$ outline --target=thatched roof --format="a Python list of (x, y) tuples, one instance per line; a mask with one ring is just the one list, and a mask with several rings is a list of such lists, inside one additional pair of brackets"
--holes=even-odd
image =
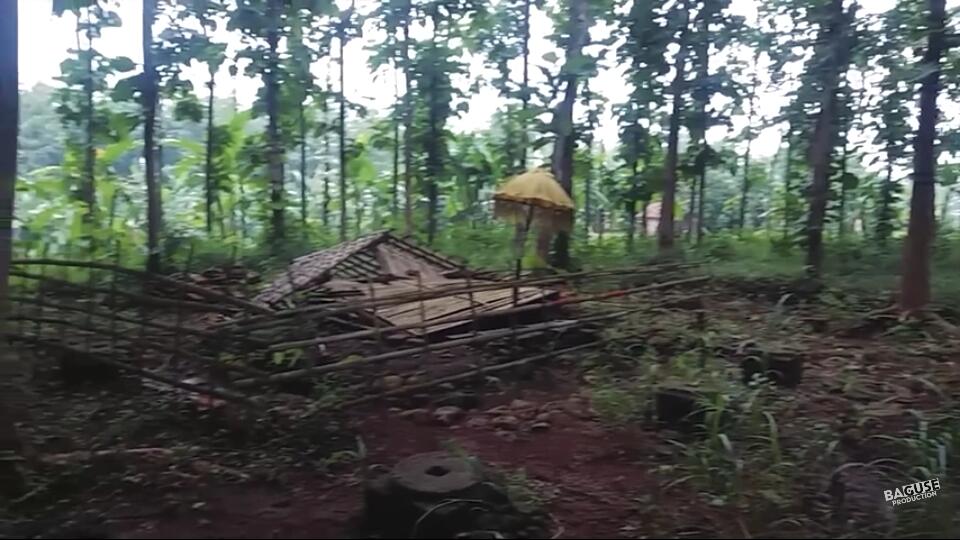
[(388, 277), (406, 277), (410, 271), (418, 271), (426, 278), (441, 277), (445, 274), (464, 269), (463, 265), (457, 263), (439, 254), (392, 235), (390, 231), (380, 231), (296, 258), (284, 273), (275, 278), (255, 299), (264, 304), (275, 304), (296, 291), (308, 288), (334, 278), (353, 280), (363, 280)]

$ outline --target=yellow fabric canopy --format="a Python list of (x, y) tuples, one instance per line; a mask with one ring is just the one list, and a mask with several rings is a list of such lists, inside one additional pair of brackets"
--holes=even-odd
[(500, 187), (494, 195), (494, 215), (498, 218), (523, 226), (529, 224), (543, 231), (553, 232), (558, 231), (569, 231), (572, 227), (574, 203), (571, 198), (555, 179), (550, 171), (540, 168), (515, 176)]
[(542, 208), (572, 211), (574, 207), (574, 202), (559, 183), (555, 179), (551, 172), (542, 168), (540, 168), (515, 176), (499, 188), (494, 195), (494, 200), (516, 202), (524, 204), (528, 204)]

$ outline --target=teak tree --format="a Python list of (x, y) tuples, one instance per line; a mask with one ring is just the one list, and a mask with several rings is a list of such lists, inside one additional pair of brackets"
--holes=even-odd
[(910, 215), (907, 238), (904, 246), (900, 301), (901, 309), (909, 313), (923, 308), (930, 302), (930, 267), (931, 247), (935, 232), (935, 190), (937, 155), (936, 148), (938, 113), (937, 102), (940, 91), (942, 65), (942, 59), (949, 46), (945, 30), (947, 18), (945, 0), (929, 0), (926, 28), (927, 43), (922, 62), (922, 76), (919, 97), (920, 118), (913, 146), (914, 154), (913, 187), (910, 205)]
[[(4, 120), (0, 125), (0, 335), (6, 341), (7, 323), (9, 310), (8, 283), (12, 252), (14, 201), (17, 173), (17, 138), (19, 118), (18, 59), (18, 2), (1, 2), (0, 7), (0, 115)], [(14, 398), (18, 392), (13, 386), (19, 371), (19, 363), (13, 348), (4, 344), (0, 353), (0, 499), (20, 497), (26, 488), (26, 483), (17, 466), (19, 455), (22, 449), (15, 423)]]
[(823, 233), (830, 187), (831, 154), (836, 144), (838, 93), (841, 76), (848, 68), (854, 43), (852, 29), (857, 8), (855, 3), (846, 11), (841, 0), (829, 0), (821, 15), (819, 44), (822, 49), (817, 56), (820, 60), (818, 78), (820, 97), (820, 103), (810, 144), (808, 157), (812, 174), (810, 186), (810, 207), (806, 229), (807, 253), (806, 262), (808, 273), (814, 277), (820, 277), (823, 260)]

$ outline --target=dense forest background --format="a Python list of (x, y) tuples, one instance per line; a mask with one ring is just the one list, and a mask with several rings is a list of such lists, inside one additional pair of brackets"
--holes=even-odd
[[(75, 25), (76, 47), (69, 51), (56, 81), (22, 89), (16, 236), (19, 253), (67, 256), (88, 253), (158, 270), (190, 257), (238, 257), (277, 260), (389, 226), (477, 263), (502, 268), (510, 259), (508, 226), (493, 221), (489, 200), (499, 181), (531, 167), (548, 166), (577, 202), (576, 232), (556, 239), (551, 263), (562, 268), (594, 261), (635, 260), (657, 247), (665, 255), (683, 247), (721, 259), (819, 274), (824, 264), (871, 259), (868, 265), (896, 275), (903, 240), (909, 236), (904, 268), (917, 267), (915, 280), (928, 281), (930, 261), (950, 265), (958, 255), (950, 236), (960, 227), (960, 144), (955, 101), (960, 93), (956, 2), (905, 0), (864, 5), (840, 0), (780, 0), (758, 3), (749, 16), (737, 15), (729, 0), (396, 0), (358, 3), (315, 0), (144, 0), (141, 20), (120, 20), (118, 2), (107, 0), (53, 0), (54, 15)], [(101, 40), (122, 25), (141, 25), (143, 63), (99, 52)], [(344, 81), (372, 76), (389, 79), (394, 101), (386, 110), (367, 107)], [(492, 89), (497, 95), (496, 113), (482, 129), (454, 129), (455, 120)], [(256, 100), (244, 105), (217, 87), (226, 76), (234, 89), (257, 80)], [(604, 85), (621, 78), (628, 98), (612, 102)], [(358, 39), (367, 50), (364, 67), (344, 52)], [(772, 155), (756, 152), (778, 134), (781, 141)], [(531, 42), (553, 44), (547, 53), (532, 55)]]

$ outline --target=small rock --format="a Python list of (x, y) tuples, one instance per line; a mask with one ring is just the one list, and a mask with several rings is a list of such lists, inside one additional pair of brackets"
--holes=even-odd
[(468, 392), (454, 392), (445, 396), (436, 402), (437, 406), (454, 406), (466, 409), (475, 409), (479, 404), (479, 399), (476, 394)]
[(510, 432), (508, 431), (501, 430), (494, 432), (497, 436), (502, 438), (508, 442), (512, 442), (516, 441), (517, 437), (515, 433)]
[(549, 429), (551, 425), (547, 422), (537, 422), (531, 425), (531, 431), (545, 431)]
[(396, 414), (402, 412), (402, 409), (398, 407), (390, 407), (388, 410), (389, 413)]
[(496, 428), (503, 430), (514, 430), (518, 428), (520, 423), (520, 420), (514, 416), (508, 415), (495, 417), (492, 421), (492, 425)]
[(515, 399), (510, 403), (510, 408), (515, 410), (520, 409), (529, 409), (537, 407), (534, 403), (527, 401), (519, 399)]
[(203, 527), (207, 527), (211, 525), (212, 521), (206, 518), (202, 518), (198, 520), (198, 524)]
[(416, 407), (421, 407), (430, 405), (434, 399), (428, 394), (421, 394), (412, 395), (410, 399), (410, 403)]
[(536, 423), (537, 422), (549, 422), (553, 419), (553, 414), (550, 412), (543, 412), (538, 414), (535, 418)]
[(416, 375), (414, 375), (407, 377), (405, 381), (405, 385), (411, 386), (419, 384), (422, 382), (422, 378)]
[(382, 386), (388, 390), (398, 389), (404, 385), (404, 380), (402, 377), (395, 375), (388, 375), (382, 378)]
[(202, 510), (206, 507), (206, 503), (204, 502), (197, 502), (193, 504), (192, 503), (191, 508), (195, 510)]
[(475, 416), (468, 419), (466, 423), (466, 427), (477, 429), (483, 429), (489, 426), (489, 420), (481, 416)]
[(453, 406), (444, 406), (436, 409), (433, 414), (433, 417), (436, 422), (442, 425), (451, 425), (457, 422), (464, 414), (464, 410), (459, 407)]
[(541, 405), (538, 410), (541, 413), (546, 413), (560, 411), (564, 410), (564, 401), (552, 401), (552, 402), (548, 402)]
[(385, 474), (389, 473), (389, 468), (382, 464), (373, 464), (368, 467), (368, 472), (372, 474), (379, 475)]
[(430, 411), (424, 408), (417, 408), (404, 411), (400, 413), (400, 417), (410, 420), (418, 424), (425, 424), (429, 423), (431, 416)]
[(437, 388), (442, 390), (451, 391), (455, 390), (455, 387), (453, 383), (443, 383), (437, 386)]
[(494, 407), (485, 411), (486, 414), (495, 415), (509, 415), (512, 411), (506, 406), (501, 405), (501, 406)]

